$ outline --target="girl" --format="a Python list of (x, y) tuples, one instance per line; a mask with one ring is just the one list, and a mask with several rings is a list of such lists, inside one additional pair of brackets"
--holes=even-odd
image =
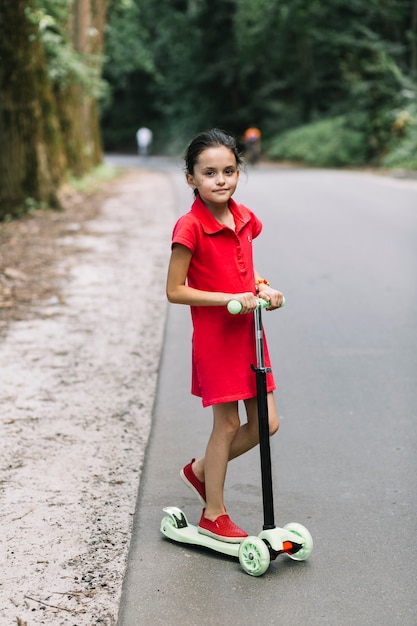
[[(204, 456), (192, 461), (181, 470), (181, 477), (197, 496), (204, 507), (198, 528), (199, 532), (227, 542), (238, 543), (248, 534), (234, 524), (226, 513), (223, 494), (228, 461), (237, 457), (255, 446), (259, 441), (256, 393), (256, 378), (249, 364), (256, 363), (255, 332), (252, 312), (256, 309), (256, 294), (270, 302), (269, 311), (282, 305), (283, 294), (271, 288), (253, 267), (252, 239), (258, 236), (262, 228), (260, 220), (245, 206), (237, 204), (232, 198), (237, 186), (242, 161), (234, 138), (217, 129), (199, 134), (190, 144), (185, 157), (187, 182), (196, 196), (190, 211), (178, 220), (173, 231), (172, 250), (167, 279), (167, 295), (169, 302), (190, 305), (193, 325), (192, 352), (192, 393), (202, 398), (203, 406), (213, 406), (213, 427)], [(279, 423), (273, 396), (275, 385), (272, 373), (267, 373), (267, 383), (270, 435), (278, 431)], [(232, 316), (225, 306), (232, 299), (240, 300), (243, 308), (240, 315)], [(238, 408), (238, 400), (243, 400), (248, 421), (241, 426)], [(265, 366), (270, 367), (268, 351), (265, 343)]]

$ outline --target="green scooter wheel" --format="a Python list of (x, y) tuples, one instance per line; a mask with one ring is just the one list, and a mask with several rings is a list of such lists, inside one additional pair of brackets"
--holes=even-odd
[(298, 561), (302, 561), (308, 559), (311, 554), (313, 550), (313, 540), (311, 535), (309, 531), (302, 525), (298, 523), (294, 522), (295, 523), (289, 523), (284, 526), (284, 529), (290, 531), (302, 539), (299, 543), (301, 543), (303, 547), (297, 552), (293, 554), (287, 554), (292, 559)]
[(270, 562), (270, 554), (268, 548), (263, 540), (255, 536), (251, 536), (244, 539), (241, 543), (239, 549), (239, 561), (243, 570), (250, 575), (255, 576), (261, 576), (268, 569)]
[(161, 522), (161, 533), (162, 531), (165, 535), (165, 529), (170, 527), (177, 528), (178, 526), (172, 516), (168, 515), (163, 518)]

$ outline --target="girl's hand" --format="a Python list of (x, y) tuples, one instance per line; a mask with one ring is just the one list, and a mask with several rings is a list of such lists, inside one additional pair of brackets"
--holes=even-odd
[(238, 300), (242, 305), (242, 310), (239, 314), (247, 314), (252, 312), (256, 309), (257, 305), (257, 299), (255, 295), (251, 292), (236, 294), (230, 297), (230, 300)]
[(278, 308), (282, 305), (283, 299), (283, 294), (280, 292), (274, 289), (269, 286), (266, 286), (259, 291), (259, 297), (264, 299), (270, 302), (270, 306), (265, 310), (274, 310)]

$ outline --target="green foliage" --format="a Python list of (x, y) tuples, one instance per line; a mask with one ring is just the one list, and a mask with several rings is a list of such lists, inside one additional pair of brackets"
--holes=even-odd
[(307, 164), (321, 166), (334, 166), (361, 165), (365, 162), (366, 150), (366, 140), (365, 135), (347, 125), (347, 118), (343, 116), (311, 123), (282, 133), (272, 141), (267, 153), (269, 158), (281, 160), (299, 161)]
[(79, 192), (88, 194), (95, 193), (102, 189), (104, 183), (113, 179), (120, 175), (122, 170), (114, 166), (106, 164), (102, 164), (92, 169), (85, 175), (81, 177), (74, 177), (70, 173), (68, 179), (71, 187)]
[(79, 54), (74, 48), (69, 38), (68, 24), (71, 10), (72, 0), (35, 0), (35, 10), (27, 6), (26, 13), (29, 20), (38, 27), (39, 37), (42, 43), (47, 60), (49, 77), (53, 85), (60, 87), (67, 87), (73, 84), (78, 84), (95, 99), (101, 97), (106, 88), (106, 84), (101, 79), (99, 70), (100, 62), (92, 55)]
[(46, 211), (51, 210), (49, 206), (46, 202), (39, 201), (31, 197), (27, 197), (22, 204), (14, 206), (12, 210), (1, 215), (0, 222), (9, 223), (15, 220), (21, 219), (28, 215), (31, 216), (35, 215), (39, 211)]
[(126, 87), (131, 74), (140, 71), (152, 74), (154, 70), (154, 66), (151, 54), (147, 44), (147, 36), (141, 22), (141, 12), (138, 4), (131, 0), (121, 0), (114, 3), (108, 17), (108, 24), (106, 28), (106, 55), (104, 61), (104, 71), (106, 78), (111, 84), (113, 91), (117, 91)]
[(134, 150), (136, 147), (135, 136), (137, 128), (141, 125), (152, 126), (153, 122), (158, 116), (154, 108), (154, 97), (150, 87), (157, 82), (157, 73), (149, 39), (150, 33), (143, 25), (141, 3), (133, 0), (115, 0), (109, 10), (106, 31), (103, 76), (109, 87), (101, 103), (101, 122), (103, 139), (107, 148), (116, 149), (120, 146)]
[(367, 162), (378, 164), (391, 148), (393, 112), (408, 106), (406, 91), (415, 86), (417, 67), (417, 24), (412, 20), (413, 0), (349, 0), (290, 0), (159, 0), (114, 0), (107, 40), (105, 76), (109, 82), (110, 97), (103, 110), (103, 130), (107, 147), (121, 146), (129, 136), (133, 148), (135, 131), (139, 124), (151, 126), (160, 149), (180, 151), (195, 131), (211, 126), (220, 126), (240, 136), (248, 125), (255, 125), (261, 128), (266, 143), (289, 128), (302, 127), (301, 136), (308, 137), (310, 124), (324, 120), (320, 133), (330, 126), (337, 130), (339, 144), (330, 148), (335, 139), (327, 139), (328, 155), (320, 157), (328, 165), (335, 154), (333, 164)]
[(407, 85), (407, 80), (395, 59), (399, 51), (398, 45), (386, 41), (378, 34), (361, 24), (354, 24), (350, 33), (344, 33), (339, 39), (342, 43), (344, 51), (344, 59), (340, 66), (346, 92), (346, 104), (350, 111), (361, 113), (356, 118), (358, 130), (366, 134), (367, 140), (367, 161), (377, 161), (384, 152), (390, 140), (392, 116), (391, 111), (405, 101), (403, 92)]
[(395, 118), (391, 126), (392, 138), (387, 154), (382, 159), (381, 164), (386, 167), (396, 169), (417, 169), (417, 106), (414, 104), (407, 109), (400, 110), (395, 112)]

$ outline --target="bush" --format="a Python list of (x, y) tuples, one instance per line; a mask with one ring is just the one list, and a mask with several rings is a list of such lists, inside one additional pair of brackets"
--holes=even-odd
[(397, 115), (392, 129), (397, 135), (396, 139), (392, 141), (388, 152), (382, 160), (382, 165), (389, 168), (417, 169), (417, 112), (414, 110), (403, 110)]
[(286, 131), (275, 138), (267, 151), (267, 156), (272, 159), (298, 161), (311, 165), (326, 166), (362, 165), (366, 160), (366, 139), (363, 133), (349, 127), (345, 116), (340, 116), (333, 118), (319, 121)]

